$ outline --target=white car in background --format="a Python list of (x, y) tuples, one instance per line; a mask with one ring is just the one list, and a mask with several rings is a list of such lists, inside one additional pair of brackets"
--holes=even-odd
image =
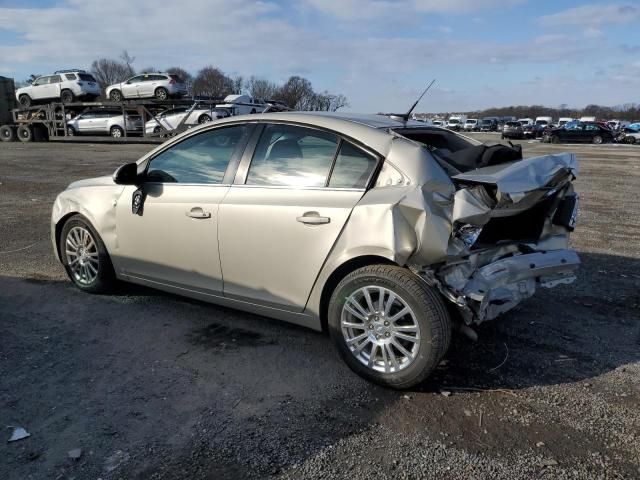
[(172, 97), (180, 97), (187, 94), (187, 87), (178, 75), (159, 72), (157, 73), (145, 73), (137, 75), (123, 82), (109, 86), (105, 92), (106, 97), (112, 101), (119, 102), (125, 99), (144, 98), (155, 98), (158, 100), (166, 100)]
[(229, 95), (224, 98), (223, 104), (216, 105), (227, 110), (233, 115), (240, 115), (262, 113), (268, 106), (264, 99), (254, 98), (248, 95), (239, 95), (235, 94), (233, 95)]
[(218, 119), (230, 116), (230, 112), (222, 108), (198, 108), (191, 110), (187, 107), (179, 107), (168, 110), (156, 115), (156, 118), (150, 120), (145, 123), (145, 134), (161, 133), (164, 130), (172, 131), (182, 125), (188, 126), (192, 126), (209, 122)]
[(446, 121), (444, 120), (437, 119), (432, 121), (432, 125), (435, 126), (445, 128), (446, 126)]
[(110, 135), (115, 138), (120, 138), (125, 136), (125, 128), (128, 133), (141, 133), (142, 129), (142, 121), (139, 115), (131, 115), (127, 113), (123, 114), (121, 111), (99, 109), (86, 111), (67, 121), (67, 136), (86, 135)]
[(479, 129), (478, 124), (478, 119), (467, 119), (464, 124), (463, 129), (467, 132), (473, 131), (477, 131)]
[(97, 82), (93, 76), (83, 70), (74, 69), (70, 70), (60, 70), (51, 75), (41, 76), (37, 78), (29, 85), (16, 90), (16, 97), (21, 107), (26, 108), (30, 107), (34, 102), (42, 100), (50, 101), (55, 100), (59, 100), (63, 103), (71, 103), (77, 99), (90, 100), (97, 98), (100, 94), (100, 88)]

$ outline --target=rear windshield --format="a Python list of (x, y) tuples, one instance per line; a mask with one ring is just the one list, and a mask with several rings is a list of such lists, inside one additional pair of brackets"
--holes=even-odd
[(170, 74), (169, 77), (175, 81), (177, 83), (183, 83), (181, 78), (178, 75), (174, 74)]
[(79, 73), (78, 75), (81, 80), (86, 81), (92, 82), (96, 82), (95, 78), (91, 75), (86, 73)]
[(488, 125), (493, 123), (493, 121), (491, 120), (484, 120), (483, 119), (482, 124)]
[(519, 122), (510, 121), (505, 123), (507, 124), (505, 125), (512, 127), (516, 127), (521, 126)]

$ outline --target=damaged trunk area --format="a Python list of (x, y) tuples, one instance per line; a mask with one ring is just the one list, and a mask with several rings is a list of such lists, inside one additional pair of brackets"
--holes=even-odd
[(574, 154), (566, 153), (502, 162), (450, 175), (456, 187), (451, 217), (452, 233), (445, 262), (421, 270), (420, 274), (431, 284), (437, 287), (446, 298), (455, 304), (467, 324), (478, 323), (495, 318), (533, 295), (538, 287), (548, 288), (575, 281), (574, 273), (580, 264), (578, 255), (567, 247), (569, 234), (574, 229), (578, 207), (578, 197), (573, 190), (572, 182), (578, 173), (578, 166)]

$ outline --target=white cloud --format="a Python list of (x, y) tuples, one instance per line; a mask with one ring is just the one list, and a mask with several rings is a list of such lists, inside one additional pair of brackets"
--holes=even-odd
[(539, 17), (538, 22), (544, 26), (586, 26), (616, 24), (622, 24), (629, 23), (640, 20), (640, 6), (627, 4), (605, 4), (600, 2), (593, 5), (586, 5), (569, 9), (556, 13)]

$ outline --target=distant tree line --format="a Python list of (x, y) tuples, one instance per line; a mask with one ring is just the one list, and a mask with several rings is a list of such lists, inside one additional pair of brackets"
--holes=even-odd
[[(579, 118), (583, 116), (594, 116), (598, 119), (608, 120), (612, 119), (625, 120), (631, 121), (640, 119), (640, 104), (636, 103), (627, 103), (622, 105), (612, 106), (606, 106), (591, 104), (582, 109), (569, 108), (565, 103), (557, 107), (551, 107), (540, 105), (525, 105), (501, 107), (492, 107), (487, 109), (468, 112), (465, 113), (471, 117), (482, 118), (495, 116), (499, 117), (508, 116), (513, 116), (517, 118), (534, 118), (540, 116), (550, 116), (556, 119), (562, 117)], [(430, 114), (428, 115), (447, 117), (452, 114), (465, 112), (443, 112), (436, 114)]]
[[(309, 80), (298, 76), (292, 76), (284, 84), (277, 84), (266, 79), (253, 76), (247, 79), (241, 76), (229, 76), (219, 69), (213, 66), (206, 66), (193, 75), (181, 67), (173, 67), (162, 70), (168, 73), (178, 75), (186, 84), (189, 96), (224, 97), (230, 94), (241, 94), (245, 93), (255, 98), (281, 101), (295, 110), (328, 111), (335, 111), (348, 105), (348, 100), (344, 95), (328, 93), (328, 91), (316, 92)], [(103, 91), (110, 85), (124, 81), (137, 73), (155, 72), (159, 70), (153, 67), (147, 67), (136, 72), (133, 66), (135, 58), (130, 56), (126, 50), (117, 59), (109, 58), (97, 59), (91, 63), (91, 72), (99, 83)]]

